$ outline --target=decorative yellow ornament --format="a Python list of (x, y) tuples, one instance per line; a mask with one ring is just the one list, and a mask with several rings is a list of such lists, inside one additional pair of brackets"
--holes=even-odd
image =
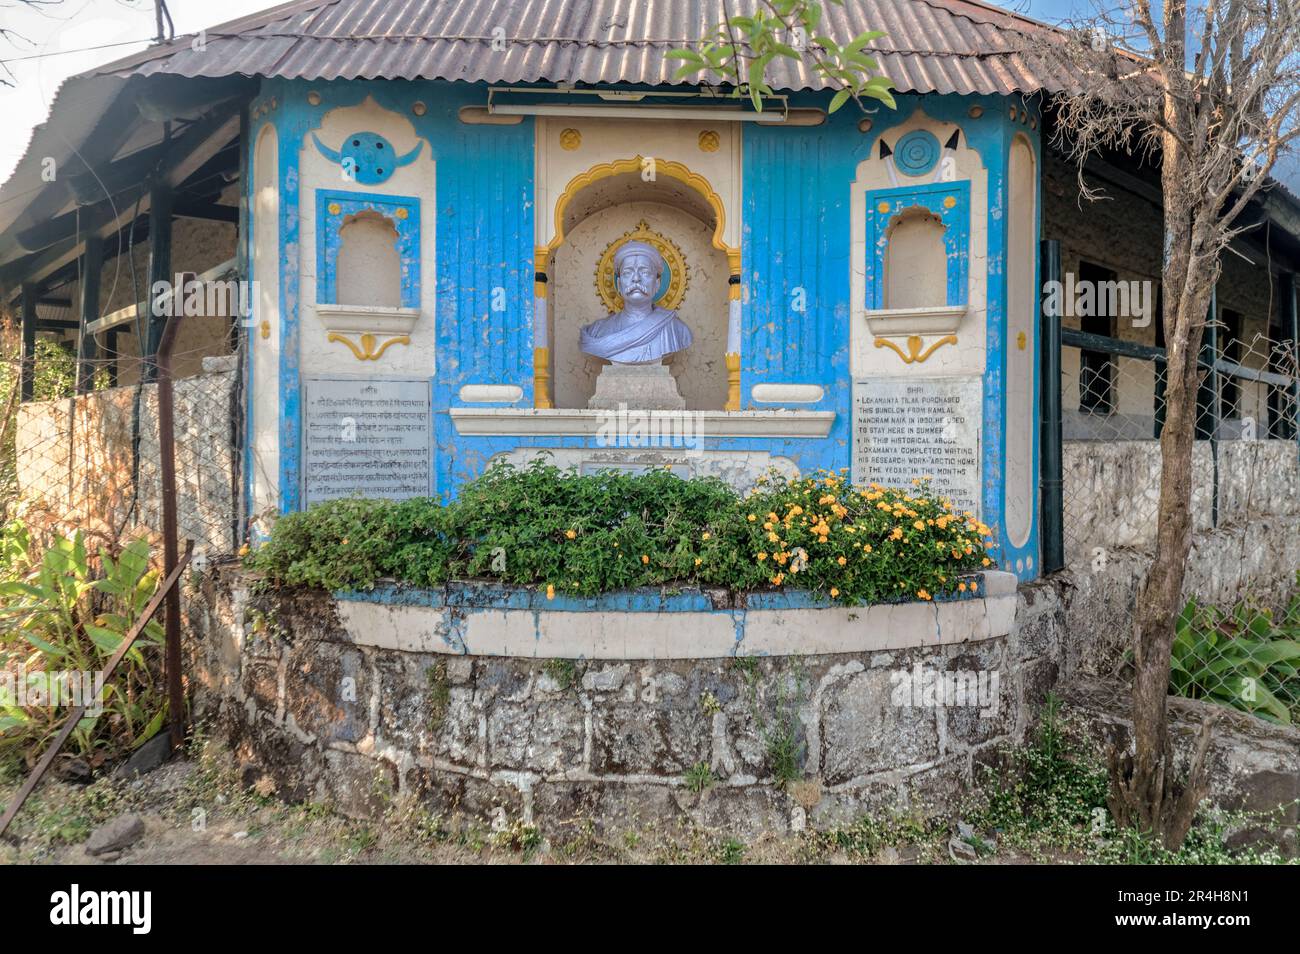
[(720, 134), (715, 130), (703, 130), (699, 133), (698, 140), (699, 148), (705, 152), (716, 152), (720, 147)]
[(624, 302), (616, 287), (613, 259), (615, 251), (627, 241), (634, 240), (645, 242), (655, 248), (664, 258), (669, 275), (668, 287), (656, 304), (668, 310), (676, 310), (683, 300), (689, 283), (689, 271), (684, 255), (679, 247), (671, 240), (650, 228), (645, 220), (640, 220), (635, 228), (609, 243), (601, 254), (596, 267), (595, 284), (602, 303), (611, 314), (623, 310)]
[(333, 202), (328, 205), (328, 210), (331, 215), (337, 215), (340, 213), (341, 209), (340, 205), (336, 202)]
[(562, 148), (567, 151), (572, 151), (579, 148), (582, 141), (582, 137), (580, 131), (575, 128), (569, 127), (562, 130), (559, 135), (559, 141)]
[(878, 204), (877, 209), (878, 213), (882, 214), (886, 214), (890, 211), (890, 207), (889, 203), (885, 201), (882, 201)]
[(950, 209), (954, 207), (958, 203), (955, 197), (950, 195), (944, 198), (943, 204), (945, 208)]
[(958, 339), (956, 335), (948, 335), (939, 339), (928, 346), (924, 348), (924, 339), (917, 335), (911, 335), (906, 339), (907, 347), (906, 352), (894, 342), (886, 338), (874, 338), (874, 344), (876, 348), (888, 348), (892, 350), (902, 359), (905, 364), (923, 363), (938, 349), (947, 344), (957, 345)]

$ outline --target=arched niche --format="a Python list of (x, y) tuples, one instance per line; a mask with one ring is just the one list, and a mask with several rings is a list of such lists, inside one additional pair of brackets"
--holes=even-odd
[(889, 309), (917, 309), (943, 306), (947, 304), (947, 253), (944, 240), (945, 227), (939, 216), (922, 207), (912, 207), (902, 211), (887, 225), (884, 261), (884, 308)]
[(402, 288), (401, 265), (398, 249), (399, 234), (394, 221), (372, 209), (366, 209), (346, 218), (339, 229), (339, 246), (337, 260), (337, 303), (341, 305), (375, 306), (396, 308), (402, 306)]
[(604, 252), (644, 226), (673, 243), (681, 251), (686, 267), (686, 286), (677, 313), (695, 335), (692, 348), (673, 357), (669, 365), (689, 410), (721, 410), (729, 404), (730, 386), (727, 358), (730, 276), (739, 269), (739, 253), (721, 242), (725, 214), (720, 200), (704, 180), (678, 165), (659, 161), (649, 167), (640, 160), (627, 160), (625, 164), (607, 164), (577, 178), (559, 199), (555, 211), (555, 239), (538, 254), (537, 268), (548, 277), (545, 339), (549, 344), (549, 384), (554, 406), (561, 408), (586, 408), (603, 362), (582, 353), (578, 344), (580, 326), (610, 314), (597, 289), (597, 267)]

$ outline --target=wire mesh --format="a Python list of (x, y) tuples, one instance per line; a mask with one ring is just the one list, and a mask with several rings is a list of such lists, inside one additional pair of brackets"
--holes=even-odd
[[(1214, 327), (1201, 367), (1192, 476), (1191, 515), (1195, 531), (1231, 530), (1214, 538), (1224, 581), (1279, 576), (1253, 564), (1272, 564), (1278, 557), (1259, 541), (1267, 526), (1294, 526), (1296, 515), (1290, 512), (1300, 461), (1296, 422), (1300, 385), (1294, 344), (1274, 329), (1243, 329), (1240, 319), (1226, 311)], [(1099, 572), (1125, 547), (1151, 554), (1156, 540), (1161, 462), (1159, 439), (1164, 420), (1165, 384), (1162, 363), (1105, 350), (1074, 346), (1062, 349), (1063, 529), (1066, 560), (1072, 565)], [(1172, 655), (1171, 692), (1212, 701), (1285, 724), (1300, 720), (1300, 578), (1299, 574), (1285, 587), (1269, 592), (1248, 592), (1236, 584), (1190, 600), (1178, 621)]]
[[(158, 427), (158, 387), (151, 362), (140, 357), (133, 331), (100, 336), (93, 358), (82, 361), (83, 393), (78, 393), (76, 344), (45, 333), (37, 336), (31, 401), (19, 400), (21, 344), (15, 321), (8, 321), (0, 339), (0, 406), (5, 412), (0, 435), (0, 521), (23, 520), (37, 545), (78, 530), (93, 549), (142, 536), (157, 544), (162, 530), (161, 452)], [(200, 560), (232, 553), (239, 546), (238, 515), (242, 437), (243, 330), (237, 320), (222, 317), (182, 320), (173, 361), (178, 519), (181, 540), (193, 539)]]

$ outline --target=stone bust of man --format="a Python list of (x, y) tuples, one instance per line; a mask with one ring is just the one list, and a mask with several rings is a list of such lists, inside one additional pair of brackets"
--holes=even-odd
[(637, 240), (629, 240), (614, 253), (614, 265), (618, 287), (625, 303), (622, 311), (583, 326), (580, 331), (580, 348), (584, 353), (619, 364), (651, 364), (660, 362), (664, 357), (689, 348), (693, 340), (692, 331), (674, 312), (655, 305), (654, 300), (665, 266), (663, 258), (653, 246)]

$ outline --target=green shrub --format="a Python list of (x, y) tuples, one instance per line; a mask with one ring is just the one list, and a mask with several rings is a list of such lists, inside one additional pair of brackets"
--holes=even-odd
[(1270, 611), (1243, 602), (1228, 613), (1190, 601), (1177, 619), (1172, 649), (1170, 683), (1172, 693), (1189, 698), (1213, 700), (1278, 723), (1290, 724), (1300, 718), (1300, 594), (1295, 595), (1279, 623)]
[[(9, 556), (0, 558), (0, 671), (25, 681), (28, 686), (43, 682), (43, 673), (101, 673), (157, 588), (158, 572), (149, 568), (149, 547), (144, 540), (129, 543), (116, 558), (102, 549), (94, 567), (80, 534), (56, 540), (33, 566), (17, 558), (16, 540), (23, 536), (20, 525), (7, 526), (0, 547), (11, 545)], [(85, 716), (73, 732), (67, 747), (83, 756), (101, 756), (144, 743), (161, 728), (166, 710), (160, 684), (147, 662), (143, 650), (161, 645), (162, 629), (156, 618), (147, 625), (103, 689), (102, 712)], [(65, 706), (20, 705), (7, 686), (0, 686), (0, 753), (28, 750), (42, 744), (57, 731), (70, 710)], [(60, 676), (61, 684), (67, 688), (67, 676)]]
[(768, 478), (744, 498), (717, 478), (681, 479), (664, 470), (636, 475), (612, 471), (583, 476), (538, 462), (522, 470), (499, 464), (462, 487), (458, 499), (445, 506), (426, 498), (395, 502), (355, 499), (331, 501), (278, 519), (267, 542), (248, 555), (248, 565), (275, 583), (329, 588), (369, 587), (382, 577), (418, 586), (436, 586), (452, 579), (486, 578), (519, 585), (543, 585), (554, 593), (588, 596), (631, 587), (694, 584), (743, 591), (794, 585), (846, 603), (922, 600), (967, 589), (969, 574), (993, 564), (986, 551), (987, 527), (970, 516), (957, 514), (923, 484), (909, 491), (879, 487), (853, 488), (840, 474), (826, 473), (795, 480)]

